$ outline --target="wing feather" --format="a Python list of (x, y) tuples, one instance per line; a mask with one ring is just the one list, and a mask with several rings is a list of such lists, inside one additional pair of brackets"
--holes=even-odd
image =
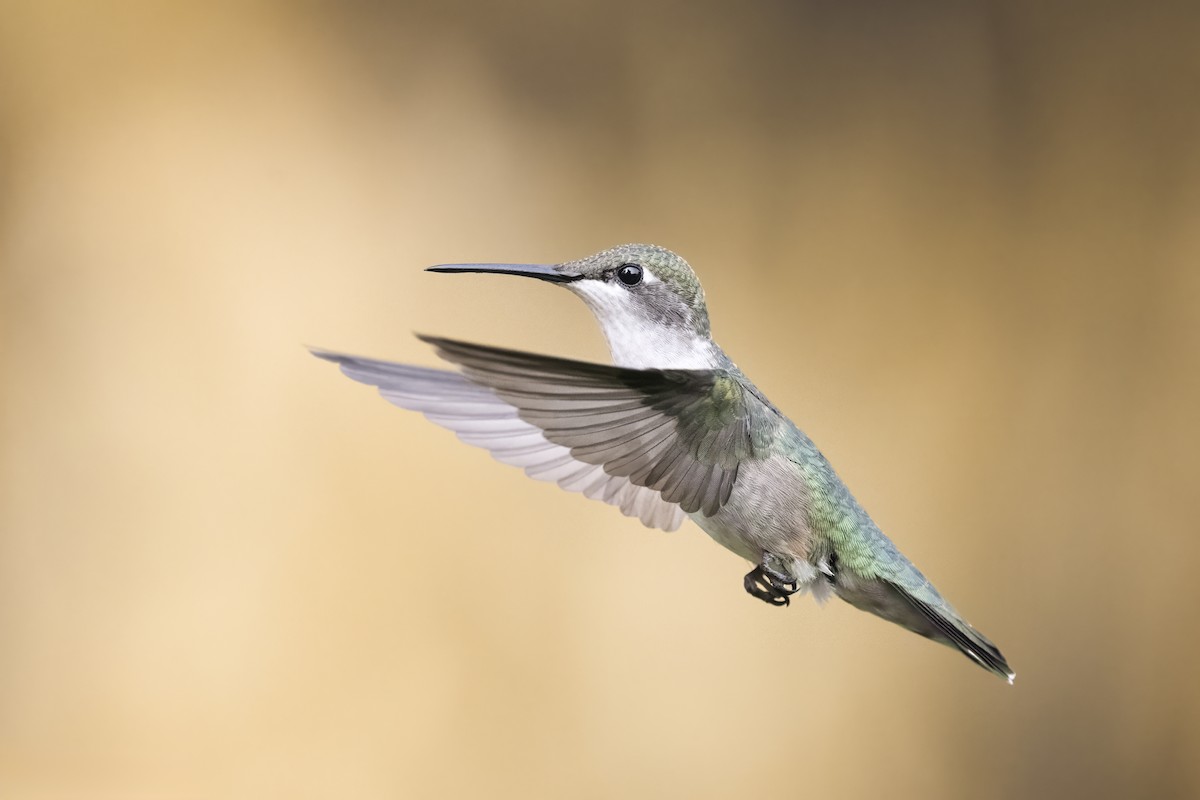
[(531, 477), (554, 481), (567, 488), (615, 505), (650, 524), (678, 525), (684, 512), (715, 515), (731, 496), (740, 462), (765, 457), (779, 415), (728, 370), (636, 370), (551, 357), (431, 337), (420, 337), (435, 347), (439, 355), (461, 368), (459, 373), (320, 352), (319, 356), (339, 363), (348, 377), (377, 386), (384, 397), (398, 406), (419, 411), (436, 423), (455, 431), (463, 442), (488, 449), (497, 459), (524, 468)]
[[(568, 447), (550, 442), (536, 425), (521, 418), (517, 408), (497, 397), (493, 391), (472, 382), (459, 373), (355, 357), (315, 350), (314, 354), (338, 364), (349, 378), (378, 387), (381, 396), (400, 407), (420, 412), (433, 422), (456, 433), (463, 442), (486, 449), (499, 461), (523, 468), (531, 478), (556, 483), (561, 487), (616, 506), (625, 514), (640, 519), (646, 526), (672, 531), (681, 525), (686, 515), (678, 505), (665, 502), (657, 491), (632, 483), (627, 477), (606, 473), (603, 466), (579, 460)], [(538, 408), (550, 413), (557, 404), (565, 415), (587, 418), (598, 413), (611, 414), (611, 421), (619, 421), (623, 409), (608, 403), (592, 408), (539, 395)], [(591, 422), (597, 434), (607, 430), (598, 418)], [(644, 405), (625, 403), (627, 410), (640, 412)]]

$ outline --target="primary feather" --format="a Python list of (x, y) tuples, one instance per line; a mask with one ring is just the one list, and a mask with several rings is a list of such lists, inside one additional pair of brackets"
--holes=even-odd
[(532, 478), (555, 483), (563, 488), (618, 507), (624, 514), (637, 518), (649, 527), (672, 531), (678, 529), (687, 515), (678, 505), (664, 501), (658, 492), (636, 485), (626, 478), (605, 472), (602, 466), (582, 461), (571, 454), (570, 448), (549, 441), (538, 427), (521, 419), (517, 408), (501, 399), (490, 389), (473, 383), (459, 373), (317, 350), (315, 355), (338, 364), (346, 375), (357, 381), (377, 387), (382, 396), (397, 406), (422, 413), (431, 421), (455, 432), (463, 442), (488, 450), (498, 461), (522, 468)]

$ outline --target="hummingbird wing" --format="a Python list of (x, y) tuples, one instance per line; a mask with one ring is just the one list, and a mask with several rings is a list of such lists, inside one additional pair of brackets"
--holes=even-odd
[(499, 461), (521, 467), (531, 478), (555, 482), (561, 487), (616, 506), (625, 514), (640, 519), (646, 526), (670, 531), (677, 530), (687, 516), (677, 503), (667, 503), (657, 491), (634, 484), (627, 478), (606, 473), (601, 465), (590, 464), (573, 457), (569, 448), (550, 442), (535, 425), (520, 419), (517, 408), (503, 401), (487, 388), (473, 383), (460, 373), (314, 350), (315, 355), (338, 364), (346, 375), (358, 381), (378, 387), (382, 396), (397, 406), (421, 412), (430, 420), (453, 431), (466, 443), (485, 448)]
[(420, 411), (433, 421), (455, 431), (465, 442), (487, 448), (498, 460), (524, 467), (528, 475), (615, 505), (650, 526), (673, 530), (682, 523), (684, 511), (714, 515), (729, 498), (742, 461), (767, 457), (777, 416), (730, 373), (719, 370), (633, 370), (423, 336), (443, 357), (462, 366), (462, 374), (318, 351), (313, 354), (338, 363), (349, 377), (378, 387), (385, 398), (402, 407)]
[(768, 457), (780, 416), (727, 370), (639, 370), (565, 359), (426, 336), (419, 337), (434, 346), (441, 357), (460, 366), (467, 379), (490, 390), (499, 398), (517, 409), (520, 418), (538, 428), (547, 441), (567, 448), (576, 460), (603, 467), (603, 471), (659, 493), (664, 501), (677, 504), (686, 512), (714, 516), (729, 499), (741, 462)]

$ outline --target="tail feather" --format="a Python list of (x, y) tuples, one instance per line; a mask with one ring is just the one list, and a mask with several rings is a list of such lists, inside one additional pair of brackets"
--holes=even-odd
[(980, 666), (1012, 683), (1015, 675), (1002, 653), (993, 643), (964, 620), (929, 587), (923, 592), (930, 600), (923, 600), (896, 582), (858, 575), (848, 570), (840, 570), (835, 578), (834, 591), (846, 602), (921, 635), (954, 648)]
[(939, 609), (912, 596), (900, 587), (893, 585), (899, 595), (927, 621), (938, 634), (930, 637), (956, 648), (985, 669), (1013, 683), (1015, 675), (1000, 650), (989, 640), (956, 614)]

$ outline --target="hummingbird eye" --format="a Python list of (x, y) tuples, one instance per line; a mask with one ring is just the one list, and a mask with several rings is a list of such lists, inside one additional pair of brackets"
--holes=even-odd
[(621, 283), (627, 286), (634, 286), (642, 282), (643, 276), (643, 268), (637, 264), (627, 263), (619, 267), (616, 272), (616, 276)]

